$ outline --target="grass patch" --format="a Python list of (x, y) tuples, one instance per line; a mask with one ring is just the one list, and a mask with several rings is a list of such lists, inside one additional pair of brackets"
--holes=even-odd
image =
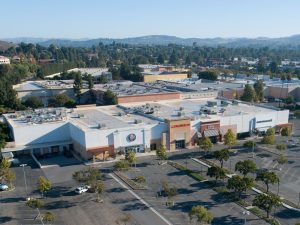
[(138, 183), (134, 181), (128, 177), (123, 173), (119, 171), (114, 171), (115, 174), (123, 181), (134, 190), (144, 190), (148, 189), (143, 185), (144, 184)]

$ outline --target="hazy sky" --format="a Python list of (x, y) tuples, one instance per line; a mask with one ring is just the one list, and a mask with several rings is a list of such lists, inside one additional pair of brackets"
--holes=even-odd
[(212, 37), (258, 37), (262, 36), (275, 37), (287, 36), (300, 33), (300, 0), (294, 0), (3, 0), (1, 4), (1, 14), (2, 22), (0, 28), (0, 38), (19, 37), (75, 38), (94, 38), (101, 37), (118, 38), (157, 34), (173, 35), (181, 37), (197, 37), (201, 38)]

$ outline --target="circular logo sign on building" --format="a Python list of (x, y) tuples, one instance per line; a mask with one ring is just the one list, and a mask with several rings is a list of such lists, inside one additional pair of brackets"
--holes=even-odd
[(132, 142), (136, 140), (136, 135), (132, 133), (127, 136), (127, 140), (130, 142)]

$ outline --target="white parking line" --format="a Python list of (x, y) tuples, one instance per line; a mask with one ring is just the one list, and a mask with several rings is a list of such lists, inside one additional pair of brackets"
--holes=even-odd
[(117, 178), (117, 177), (110, 173), (109, 175), (116, 181), (124, 188), (127, 190), (135, 197), (146, 206), (154, 213), (163, 220), (166, 224), (170, 225), (174, 225), (169, 221), (157, 211), (150, 205), (144, 200), (140, 197), (134, 192), (131, 190)]

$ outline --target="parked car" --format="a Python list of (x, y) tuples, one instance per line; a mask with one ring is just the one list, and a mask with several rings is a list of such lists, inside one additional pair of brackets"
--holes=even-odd
[(86, 185), (85, 186), (81, 186), (76, 188), (75, 191), (75, 193), (80, 194), (87, 192), (90, 188), (90, 186)]
[(8, 190), (8, 186), (5, 184), (0, 184), (0, 191), (3, 191)]

